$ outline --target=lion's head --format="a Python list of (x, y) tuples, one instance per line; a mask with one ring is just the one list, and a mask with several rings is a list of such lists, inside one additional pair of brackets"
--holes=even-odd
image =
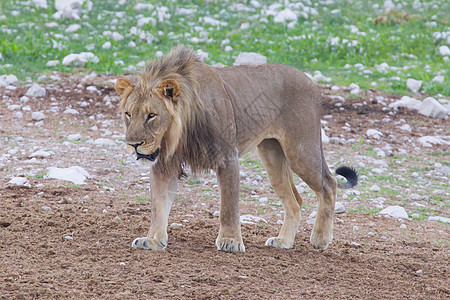
[(163, 147), (166, 156), (170, 156), (176, 148), (176, 142), (180, 139), (181, 129), (178, 102), (180, 94), (180, 86), (177, 80), (171, 79), (164, 80), (154, 85), (140, 84), (135, 85), (125, 79), (118, 79), (115, 86), (116, 90), (122, 98), (121, 108), (123, 115), (123, 119), (126, 126), (126, 144), (134, 148), (138, 159), (146, 159), (151, 161), (155, 161)]
[(126, 127), (126, 143), (133, 148), (139, 161), (158, 161), (157, 168), (168, 173), (177, 171), (182, 175), (184, 166), (189, 165), (193, 172), (214, 168), (223, 164), (224, 158), (224, 151), (228, 151), (230, 146), (220, 137), (214, 123), (210, 121), (211, 117), (198, 94), (199, 86), (199, 80), (207, 81), (211, 78), (203, 78), (202, 70), (203, 66), (195, 52), (190, 49), (178, 46), (162, 59), (149, 61), (133, 83), (125, 79), (118, 79), (115, 86), (116, 90), (122, 98), (121, 109)]

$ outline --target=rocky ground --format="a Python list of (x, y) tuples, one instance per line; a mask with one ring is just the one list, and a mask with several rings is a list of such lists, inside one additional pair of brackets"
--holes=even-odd
[(182, 182), (170, 219), (168, 248), (162, 252), (137, 251), (130, 248), (133, 238), (145, 235), (149, 225), (149, 171), (136, 164), (135, 158), (126, 151), (121, 120), (117, 112), (118, 99), (112, 87), (111, 77), (53, 74), (42, 77), (39, 85), (17, 86), (14, 80), (0, 87), (0, 211), (0, 287), (2, 299), (55, 297), (84, 298), (234, 298), (239, 299), (284, 298), (445, 299), (450, 296), (449, 265), (449, 226), (448, 149), (450, 142), (448, 120), (424, 116), (417, 112), (425, 96), (419, 94), (414, 99), (382, 94), (376, 91), (355, 91), (355, 87), (322, 86), (325, 97), (323, 125), (326, 156), (331, 169), (343, 164), (353, 165), (360, 173), (360, 183), (355, 189), (338, 191), (339, 210), (335, 217), (335, 239), (327, 251), (314, 251), (309, 243), (317, 203), (312, 192), (299, 178), (294, 179), (304, 197), (303, 216), (294, 249), (282, 250), (264, 247), (267, 237), (276, 235), (282, 224), (283, 210), (268, 181), (266, 172), (254, 152), (244, 155), (241, 160), (241, 212), (246, 253), (229, 254), (216, 251), (214, 242), (218, 229), (219, 196), (214, 174), (190, 177)]

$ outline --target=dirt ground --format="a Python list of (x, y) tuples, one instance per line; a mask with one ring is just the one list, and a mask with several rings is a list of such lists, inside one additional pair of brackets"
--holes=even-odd
[[(312, 226), (308, 221), (309, 209), (317, 204), (314, 197), (305, 197), (305, 209), (294, 249), (282, 250), (263, 246), (267, 238), (278, 234), (282, 206), (260, 206), (259, 197), (276, 199), (265, 174), (243, 164), (242, 169), (250, 179), (261, 174), (260, 182), (252, 188), (242, 188), (241, 214), (256, 214), (268, 221), (242, 225), (242, 229), (246, 252), (235, 254), (217, 252), (214, 243), (218, 230), (218, 218), (212, 214), (219, 208), (217, 184), (211, 174), (183, 180), (169, 220), (169, 238), (167, 250), (160, 252), (133, 250), (130, 245), (134, 238), (145, 235), (149, 225), (150, 205), (148, 198), (149, 172), (137, 165), (122, 143), (101, 147), (90, 141), (100, 138), (119, 140), (123, 137), (122, 123), (115, 107), (119, 103), (108, 77), (76, 78), (61, 74), (62, 81), (46, 83), (47, 95), (42, 99), (32, 99), (24, 104), (19, 100), (27, 91), (27, 87), (19, 87), (15, 90), (0, 89), (0, 114), (1, 154), (9, 154), (0, 165), (0, 299), (67, 298), (88, 299), (184, 299), (188, 298), (201, 299), (450, 299), (449, 226), (439, 222), (395, 219), (363, 212), (348, 212), (335, 216), (334, 241), (326, 251), (315, 251), (309, 243)], [(340, 137), (345, 122), (351, 124), (351, 130), (343, 132), (346, 139), (360, 139), (371, 123), (384, 132), (393, 132), (392, 123), (379, 122), (387, 114), (376, 101), (359, 106), (366, 98), (354, 97), (347, 99), (344, 112), (335, 106), (338, 100), (327, 96), (323, 115), (333, 115), (327, 125), (329, 137)], [(68, 167), (74, 165), (84, 167), (91, 176), (83, 186), (71, 182), (45, 178), (46, 168), (51, 166)], [(429, 119), (407, 110), (401, 110), (390, 118), (421, 124), (420, 135), (435, 134), (436, 128), (449, 127), (447, 121)], [(329, 163), (343, 161), (351, 164), (354, 154), (351, 146), (338, 143), (324, 145)], [(23, 119), (17, 119), (8, 107), (12, 102), (30, 106), (31, 111), (23, 111)], [(30, 159), (30, 153), (40, 149), (52, 150), (55, 154), (47, 158)], [(18, 186), (7, 183), (14, 176), (27, 177), (30, 186)], [(43, 110), (46, 117), (40, 125), (31, 120), (31, 112)], [(391, 145), (397, 148), (404, 137), (409, 138), (415, 134), (397, 133)], [(65, 138), (72, 133), (81, 133), (81, 141), (71, 142)], [(75, 115), (62, 113), (69, 106), (80, 113)], [(100, 92), (85, 92), (88, 85), (96, 85)], [(111, 98), (111, 105), (104, 104), (106, 94)], [(325, 94), (331, 94), (330, 88), (322, 87)], [(444, 146), (436, 146), (433, 150), (444, 150)], [(399, 227), (402, 222), (407, 226), (406, 230)], [(373, 96), (383, 94), (373, 91)]]

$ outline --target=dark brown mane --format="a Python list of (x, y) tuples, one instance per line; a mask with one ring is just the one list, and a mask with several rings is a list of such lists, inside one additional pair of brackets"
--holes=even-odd
[(225, 157), (225, 152), (229, 150), (229, 146), (223, 142), (218, 133), (220, 132), (211, 119), (211, 115), (208, 111), (204, 109), (204, 105), (197, 92), (198, 88), (197, 78), (200, 77), (197, 71), (197, 66), (201, 63), (196, 54), (190, 49), (179, 46), (162, 59), (148, 62), (144, 70), (141, 74), (141, 85), (145, 91), (146, 87), (167, 79), (174, 79), (178, 81), (180, 85), (180, 98), (173, 112), (174, 118), (179, 118), (180, 122), (181, 137), (176, 141), (164, 137), (161, 143), (161, 153), (169, 147), (168, 143), (177, 143), (176, 149), (172, 156), (168, 157), (161, 156), (154, 168), (160, 171), (169, 174), (176, 172), (181, 176), (185, 174), (185, 169), (188, 165), (192, 172), (196, 173), (211, 169), (215, 170), (223, 164)]

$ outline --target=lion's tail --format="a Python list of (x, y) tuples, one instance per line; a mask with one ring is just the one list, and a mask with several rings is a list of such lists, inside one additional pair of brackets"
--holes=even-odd
[(335, 172), (337, 174), (342, 176), (346, 178), (347, 182), (342, 182), (338, 180), (338, 187), (341, 188), (351, 188), (357, 185), (358, 181), (358, 175), (355, 169), (350, 167), (344, 166), (340, 166), (342, 167), (337, 168)]

